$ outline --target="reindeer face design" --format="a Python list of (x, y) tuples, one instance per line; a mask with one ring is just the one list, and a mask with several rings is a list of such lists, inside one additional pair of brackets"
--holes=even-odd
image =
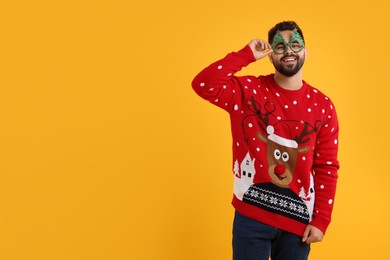
[[(306, 122), (297, 120), (282, 121), (278, 119), (275, 120), (276, 116), (274, 114), (276, 107), (272, 102), (267, 102), (263, 107), (263, 112), (261, 107), (255, 100), (253, 96), (248, 103), (249, 109), (255, 113), (255, 114), (248, 116), (257, 116), (258, 120), (258, 124), (261, 129), (269, 135), (267, 136), (258, 131), (256, 134), (261, 141), (267, 144), (268, 173), (273, 184), (283, 188), (288, 188), (293, 179), (293, 174), (296, 166), (298, 155), (299, 154), (307, 153), (309, 150), (309, 146), (304, 146), (298, 147), (298, 144), (303, 144), (309, 142), (311, 134), (316, 132), (321, 126), (322, 122), (318, 119), (313, 126)], [(291, 139), (288, 139), (275, 134), (274, 127), (279, 124), (284, 125), (292, 124), (299, 125), (300, 131), (294, 135), (291, 135)], [(273, 123), (270, 122), (273, 118)]]
[(273, 132), (273, 127), (268, 127), (267, 130), (269, 136), (267, 137), (258, 132), (257, 135), (259, 139), (267, 144), (268, 173), (271, 179), (271, 182), (280, 187), (284, 188), (288, 188), (293, 179), (293, 173), (296, 165), (297, 157), (297, 153), (306, 153), (309, 148), (305, 146), (298, 148), (297, 143), (293, 140), (286, 139), (276, 135)]

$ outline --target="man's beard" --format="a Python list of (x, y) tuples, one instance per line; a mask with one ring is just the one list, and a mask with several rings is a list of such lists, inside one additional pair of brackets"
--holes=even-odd
[[(301, 59), (299, 56), (291, 55), (286, 55), (288, 56), (284, 56), (278, 61), (280, 62), (273, 62), (273, 64), (276, 70), (280, 73), (288, 77), (294, 76), (302, 67), (304, 63), (305, 57), (304, 55)], [(285, 65), (282, 60), (288, 57), (295, 57), (296, 59), (296, 63), (295, 65), (291, 64)]]

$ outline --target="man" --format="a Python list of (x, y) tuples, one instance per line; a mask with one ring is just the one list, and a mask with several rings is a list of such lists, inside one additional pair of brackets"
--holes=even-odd
[[(198, 95), (227, 111), (230, 115), (233, 144), (233, 162), (234, 194), (232, 204), (236, 210), (233, 226), (233, 260), (266, 259), (270, 256), (274, 260), (307, 259), (310, 249), (310, 243), (321, 241), (331, 220), (339, 166), (337, 158), (338, 144), (338, 121), (334, 106), (329, 98), (302, 80), (302, 67), (307, 56), (307, 51), (302, 31), (294, 21), (285, 21), (275, 25), (268, 33), (268, 41), (257, 39), (251, 41), (240, 51), (230, 53), (224, 58), (212, 64), (199, 73), (192, 82), (193, 88)], [(273, 74), (262, 76), (234, 76), (241, 68), (268, 56), (275, 69)]]

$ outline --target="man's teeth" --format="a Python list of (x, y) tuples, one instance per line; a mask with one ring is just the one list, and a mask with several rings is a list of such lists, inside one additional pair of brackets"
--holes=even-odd
[(283, 61), (287, 62), (290, 61), (294, 61), (296, 59), (294, 58), (288, 58)]

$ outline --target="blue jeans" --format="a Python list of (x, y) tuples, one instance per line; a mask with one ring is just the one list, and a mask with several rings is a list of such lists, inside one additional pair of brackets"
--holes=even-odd
[(268, 260), (270, 255), (272, 260), (307, 260), (310, 249), (310, 245), (301, 242), (301, 237), (296, 235), (262, 223), (244, 216), (236, 211), (233, 226), (233, 260)]

